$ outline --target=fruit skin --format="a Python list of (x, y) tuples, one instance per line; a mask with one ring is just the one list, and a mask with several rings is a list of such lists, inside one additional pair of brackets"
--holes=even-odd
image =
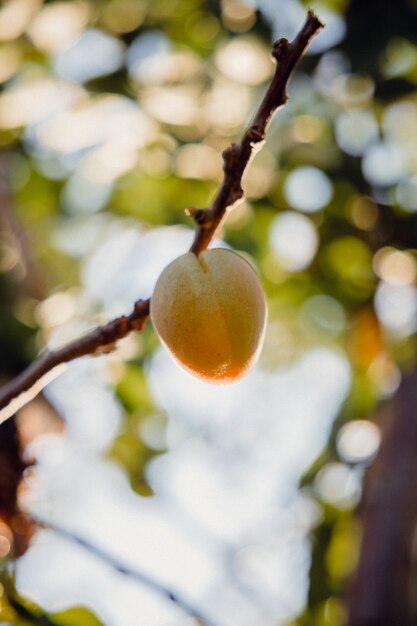
[(152, 297), (150, 311), (153, 324), (161, 340), (179, 363), (188, 371), (207, 382), (218, 383), (229, 383), (242, 377), (254, 363), (261, 347), (266, 323), (267, 311), (264, 293), (258, 277), (247, 261), (234, 252), (224, 249), (210, 249), (197, 255), (190, 252), (179, 257), (165, 268), (158, 280)]

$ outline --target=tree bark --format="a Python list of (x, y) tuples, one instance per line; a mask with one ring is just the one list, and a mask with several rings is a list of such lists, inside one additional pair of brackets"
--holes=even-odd
[(417, 370), (404, 377), (399, 388), (387, 406), (384, 418), (382, 443), (376, 459), (369, 471), (365, 484), (363, 519), (363, 534), (358, 568), (350, 591), (348, 626), (410, 626), (413, 622), (412, 594), (413, 542), (417, 520)]

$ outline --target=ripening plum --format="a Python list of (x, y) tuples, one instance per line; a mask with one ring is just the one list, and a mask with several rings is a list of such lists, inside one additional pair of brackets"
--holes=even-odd
[(242, 377), (254, 363), (262, 345), (267, 313), (265, 297), (260, 281), (249, 263), (236, 253), (225, 249), (211, 249), (196, 255), (190, 252), (179, 257), (166, 267), (157, 282), (151, 302), (151, 319), (160, 339), (178, 362), (187, 370), (205, 381), (215, 383), (229, 383)]

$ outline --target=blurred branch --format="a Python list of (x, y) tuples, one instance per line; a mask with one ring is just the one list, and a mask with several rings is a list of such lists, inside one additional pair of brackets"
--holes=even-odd
[[(13, 211), (13, 175), (17, 155), (11, 149), (0, 150), (0, 237), (17, 251), (19, 260), (9, 273), (9, 279), (4, 295), (8, 294), (8, 308), (14, 309), (22, 299), (31, 298), (41, 299), (45, 297), (45, 286), (41, 272), (36, 262), (32, 247), (33, 239), (22, 226)], [(23, 455), (21, 435), (22, 414), (18, 419), (13, 418), (0, 424), (0, 522), (7, 525), (13, 537), (11, 548), (8, 556), (15, 558), (22, 556), (28, 547), (34, 526), (33, 522), (28, 516), (21, 514), (18, 502), (19, 487), (24, 473), (31, 463)], [(6, 371), (9, 376), (22, 369), (22, 363), (28, 364), (23, 350), (21, 354), (8, 345), (8, 329), (1, 328), (1, 377)], [(42, 407), (42, 414), (50, 419), (52, 414), (56, 420), (61, 419), (44, 396), (40, 394), (35, 404)], [(2, 313), (2, 320), (7, 314), (6, 308)]]
[(23, 458), (22, 454), (17, 425), (15, 419), (12, 419), (0, 425), (0, 522), (7, 525), (13, 535), (12, 550), (11, 554), (15, 557), (21, 556), (26, 550), (31, 534), (31, 521), (20, 514), (19, 507), (17, 502), (19, 486), (25, 471), (28, 465)]
[[(277, 63), (274, 76), (251, 125), (245, 133), (240, 144), (233, 144), (223, 152), (224, 178), (219, 190), (211, 206), (206, 209), (188, 209), (187, 213), (194, 218), (197, 225), (196, 235), (190, 250), (197, 254), (208, 246), (228, 210), (239, 200), (243, 199), (242, 177), (251, 159), (264, 140), (267, 127), (276, 109), (287, 101), (287, 85), (293, 70), (303, 55), (310, 42), (323, 26), (313, 11), (309, 11), (305, 23), (292, 43), (282, 37), (273, 44), (273, 56)], [(50, 380), (50, 372), (58, 366), (88, 354), (93, 355), (112, 350), (116, 342), (134, 330), (139, 331), (143, 329), (149, 315), (150, 300), (137, 302), (132, 313), (114, 320), (56, 351), (46, 353), (21, 374), (0, 389), (0, 422), (11, 416), (14, 412), (37, 394)]]
[(387, 421), (385, 425), (381, 447), (375, 462), (371, 468), (365, 484), (362, 543), (358, 568), (353, 582), (349, 600), (349, 626), (412, 626), (412, 551), (417, 519), (417, 370), (404, 378), (397, 392), (387, 407)]
[(174, 604), (189, 616), (193, 618), (199, 626), (218, 626), (210, 619), (199, 610), (175, 592), (142, 572), (127, 566), (121, 563), (114, 557), (108, 554), (100, 548), (90, 543), (85, 539), (61, 527), (49, 522), (39, 521), (39, 526), (53, 531), (70, 541), (74, 542), (81, 546), (90, 553), (107, 564), (119, 573), (132, 579)]

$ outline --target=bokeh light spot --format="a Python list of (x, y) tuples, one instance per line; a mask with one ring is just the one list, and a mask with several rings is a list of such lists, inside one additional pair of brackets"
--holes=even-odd
[(321, 255), (322, 260), (329, 273), (342, 279), (359, 285), (368, 286), (372, 284), (373, 277), (372, 268), (372, 253), (366, 243), (352, 236), (347, 236), (334, 239), (322, 250)]
[(233, 39), (217, 52), (216, 57), (216, 65), (225, 76), (230, 79), (237, 82), (249, 85), (257, 85), (267, 80), (272, 73), (273, 67), (270, 56), (264, 46), (256, 40), (252, 38), (240, 38), (238, 39)]
[(367, 371), (367, 377), (375, 387), (381, 398), (387, 398), (393, 395), (399, 387), (401, 380), (401, 372), (397, 365), (384, 353), (382, 352), (375, 357), (372, 362)]
[(67, 48), (60, 50), (56, 55), (53, 63), (56, 74), (61, 77), (79, 83), (83, 83), (103, 75), (110, 74), (116, 71), (122, 66), (124, 59), (124, 46), (119, 40), (97, 29), (91, 29), (85, 31), (74, 43)]
[(397, 182), (405, 173), (405, 156), (403, 150), (397, 145), (385, 141), (381, 141), (374, 144), (367, 149), (362, 162), (362, 170), (365, 177), (371, 184), (383, 187), (389, 186)]
[(9, 553), (11, 549), (11, 544), (8, 538), (3, 535), (0, 535), (0, 558), (5, 558)]
[(400, 181), (395, 190), (395, 197), (399, 205), (408, 212), (413, 213), (417, 211), (417, 176), (413, 176), (401, 181)]
[(278, 215), (272, 222), (270, 228), (270, 242), (276, 257), (282, 267), (290, 271), (298, 271), (303, 269), (309, 265), (315, 256), (318, 246), (318, 235), (315, 227), (311, 220), (305, 216), (291, 211), (287, 211)]
[(344, 461), (348, 463), (366, 463), (371, 461), (377, 453), (380, 443), (381, 436), (380, 431), (377, 425), (367, 420), (355, 420), (342, 426), (337, 436), (337, 449), (339, 454)]
[(212, 179), (216, 180), (220, 178), (222, 174), (222, 165), (217, 151), (210, 146), (202, 144), (189, 144), (180, 148), (177, 153), (175, 165), (177, 174), (181, 177), (185, 178), (206, 179)]
[(21, 250), (18, 241), (14, 238), (8, 233), (2, 233), (0, 230), (0, 272), (7, 272), (11, 270), (16, 267), (20, 260), (21, 256)]
[(150, 30), (136, 37), (128, 48), (126, 55), (126, 63), (128, 68), (129, 74), (137, 80), (145, 81), (152, 80), (152, 70), (155, 66), (155, 60), (161, 65), (168, 60), (171, 50), (171, 45), (169, 40), (162, 32), (155, 30)]
[(141, 24), (145, 16), (145, 12), (143, 4), (138, 0), (112, 0), (103, 7), (102, 15), (102, 19), (107, 28), (116, 33), (127, 33), (137, 29)]
[(346, 328), (346, 315), (343, 306), (333, 297), (324, 294), (320, 294), (308, 298), (302, 306), (300, 312), (300, 322), (304, 330), (316, 336), (332, 338), (337, 336)]
[(5, 0), (0, 8), (0, 41), (9, 41), (17, 38), (22, 35), (29, 22), (41, 5), (41, 0)]
[(359, 474), (353, 469), (344, 464), (335, 462), (326, 465), (318, 472), (315, 478), (314, 484), (322, 501), (332, 505), (343, 510), (348, 510), (354, 507), (358, 503), (361, 493), (361, 484)]
[(74, 297), (71, 293), (65, 292), (57, 292), (38, 304), (35, 311), (35, 318), (40, 325), (44, 327), (49, 327), (56, 326), (65, 322), (73, 316), (76, 311), (76, 302)]
[(234, 32), (241, 33), (245, 32), (251, 28), (256, 22), (256, 16), (255, 7), (253, 3), (246, 0), (246, 2), (240, 2), (237, 0), (223, 0), (222, 5), (222, 17), (224, 25), (232, 31)]
[(329, 203), (333, 194), (331, 182), (326, 174), (316, 167), (306, 166), (295, 168), (287, 177), (284, 186), (284, 194), (289, 204), (296, 209), (306, 212), (315, 212), (321, 209)]
[(337, 141), (342, 150), (350, 155), (357, 156), (361, 155), (372, 141), (378, 136), (378, 126), (374, 115), (368, 110), (358, 109), (354, 109), (340, 115), (336, 121), (335, 131)]
[(75, 39), (86, 25), (89, 17), (89, 9), (87, 3), (80, 1), (73, 2), (56, 2), (44, 6), (36, 15), (28, 27), (27, 32), (34, 45), (46, 52), (55, 52), (68, 45)]
[(320, 118), (309, 115), (299, 115), (294, 120), (292, 130), (293, 135), (296, 140), (303, 143), (311, 143), (319, 139), (323, 132), (324, 124)]
[(417, 263), (415, 258), (410, 252), (397, 250), (391, 247), (384, 247), (377, 251), (374, 257), (373, 264), (374, 271), (381, 279), (390, 284), (399, 286), (409, 284), (415, 281), (417, 274)]
[(371, 77), (365, 75), (351, 74), (343, 74), (335, 77), (331, 84), (331, 92), (335, 101), (344, 106), (350, 107), (367, 106), (373, 95), (375, 87), (374, 83)]
[(374, 299), (376, 312), (380, 321), (395, 337), (400, 338), (409, 336), (417, 328), (417, 289), (412, 285), (404, 285), (400, 286), (381, 281), (377, 288)]
[(347, 210), (348, 217), (354, 225), (362, 230), (369, 231), (375, 227), (378, 219), (378, 206), (372, 198), (368, 196), (359, 196), (349, 203)]

